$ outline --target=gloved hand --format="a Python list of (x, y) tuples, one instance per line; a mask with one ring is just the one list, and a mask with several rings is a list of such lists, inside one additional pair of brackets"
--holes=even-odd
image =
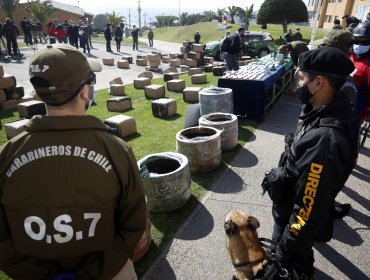
[(287, 176), (284, 170), (279, 167), (277, 168), (273, 168), (270, 172), (266, 172), (265, 175), (264, 179), (261, 185), (263, 190), (263, 195), (267, 191), (272, 201), (276, 203), (281, 202), (284, 198), (285, 191), (284, 193), (285, 182), (284, 182), (287, 177)]

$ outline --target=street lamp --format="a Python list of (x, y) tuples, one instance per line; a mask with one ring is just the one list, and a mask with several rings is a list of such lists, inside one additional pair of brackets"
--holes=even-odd
[(180, 0), (179, 1), (179, 20), (178, 18), (179, 26), (179, 36), (181, 32), (181, 25), (180, 12)]

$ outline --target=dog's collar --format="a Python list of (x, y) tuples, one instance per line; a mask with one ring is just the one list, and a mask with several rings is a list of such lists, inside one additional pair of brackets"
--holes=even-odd
[(241, 271), (245, 270), (251, 265), (258, 263), (263, 262), (263, 260), (266, 258), (262, 258), (254, 261), (248, 262), (247, 262), (239, 264), (233, 264), (234, 268), (239, 271)]

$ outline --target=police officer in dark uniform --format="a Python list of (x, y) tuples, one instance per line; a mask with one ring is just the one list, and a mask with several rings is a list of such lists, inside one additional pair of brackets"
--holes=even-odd
[(3, 35), (6, 37), (7, 45), (8, 55), (11, 55), (11, 48), (13, 48), (14, 55), (17, 55), (18, 53), (18, 47), (17, 40), (17, 36), (19, 36), (19, 32), (18, 29), (14, 23), (9, 17), (8, 19), (7, 17), (6, 22), (3, 26), (2, 31)]
[(294, 137), (286, 137), (286, 148), (280, 159), (278, 167), (267, 173), (262, 184), (264, 190), (268, 192), (273, 202), (272, 213), (275, 221), (272, 239), (279, 243), (276, 250), (277, 261), (301, 279), (311, 279), (314, 273), (313, 242), (326, 242), (331, 239), (333, 232), (333, 219), (335, 198), (348, 178), (355, 164), (358, 148), (358, 126), (353, 117), (353, 109), (344, 92), (340, 90), (347, 78), (354, 70), (354, 66), (343, 52), (335, 48), (327, 47), (303, 53), (299, 58), (298, 67), (295, 76), (297, 85), (296, 91), (303, 104), (303, 112), (300, 118), (301, 124)]

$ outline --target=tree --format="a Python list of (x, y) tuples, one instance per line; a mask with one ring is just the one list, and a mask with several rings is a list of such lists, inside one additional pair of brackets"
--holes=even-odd
[(186, 12), (184, 12), (180, 14), (180, 19), (179, 17), (180, 25), (182, 25), (183, 26), (188, 24), (188, 18), (189, 14)]
[(262, 4), (258, 13), (257, 20), (257, 24), (265, 24), (269, 23), (276, 24), (283, 24), (283, 32), (286, 33), (287, 31), (287, 25), (292, 22), (307, 22), (308, 18), (308, 14), (306, 6), (302, 0), (265, 0), (263, 4)]
[(50, 1), (48, 0), (41, 2), (38, 0), (33, 1), (27, 0), (28, 4), (26, 8), (26, 10), (30, 16), (32, 18), (40, 21), (44, 27), (51, 15), (54, 11), (55, 10), (52, 5)]
[(0, 6), (1, 8), (5, 13), (7, 17), (13, 19), (13, 12), (15, 11), (16, 7), (18, 4), (20, 0), (0, 0)]
[(126, 19), (124, 16), (120, 16), (118, 11), (117, 15), (114, 10), (112, 13), (106, 13), (107, 18), (108, 16), (108, 21), (112, 26), (114, 28), (117, 26), (119, 26), (121, 21)]
[(235, 24), (234, 18), (238, 12), (240, 8), (236, 6), (232, 6), (230, 7), (229, 5), (228, 10), (229, 14), (231, 18), (231, 23), (234, 24)]
[(252, 4), (248, 9), (248, 5), (246, 8), (245, 13), (245, 18), (246, 18), (245, 20), (248, 25), (250, 20), (253, 16), (254, 11), (253, 13), (254, 4)]
[(216, 13), (215, 12), (210, 10), (211, 11), (204, 11), (203, 13), (205, 17), (208, 22), (212, 21), (216, 16)]
[(174, 26), (175, 19), (176, 20), (178, 20), (178, 18), (174, 16), (156, 16), (155, 18), (157, 21), (157, 27), (161, 27)]
[(218, 7), (217, 11), (218, 21), (221, 22), (222, 22), (223, 16), (225, 12), (225, 9), (219, 9)]

